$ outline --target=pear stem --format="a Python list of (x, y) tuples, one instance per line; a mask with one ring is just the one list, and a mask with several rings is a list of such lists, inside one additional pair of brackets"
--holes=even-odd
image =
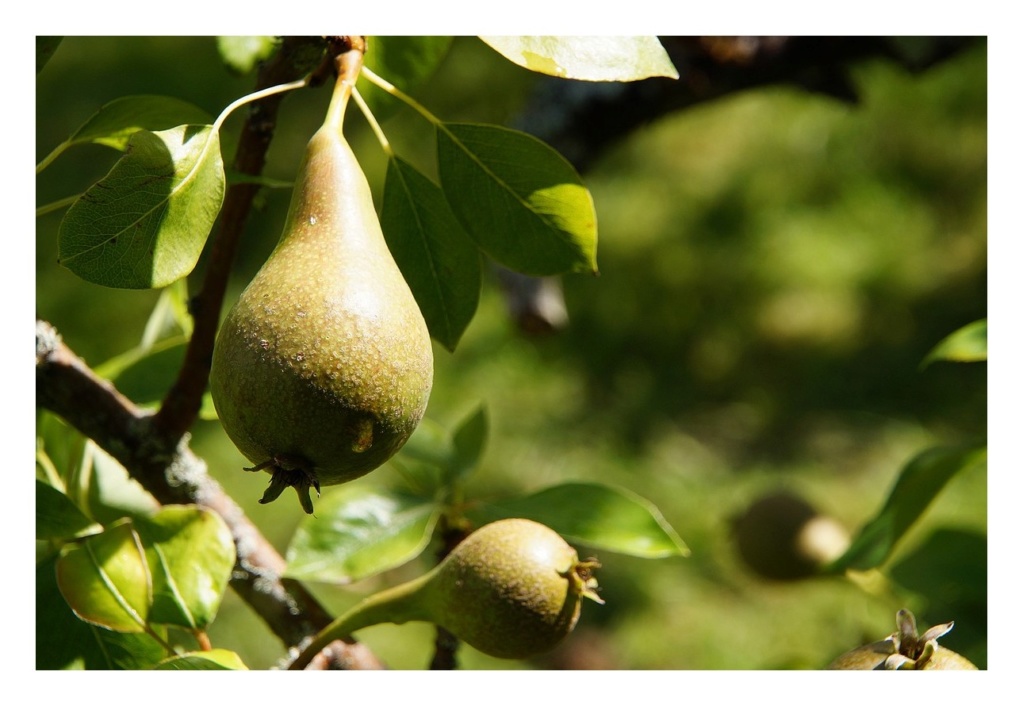
[(363, 52), (361, 48), (353, 48), (338, 55), (335, 60), (338, 76), (323, 126), (334, 130), (341, 134), (346, 109), (359, 75), (363, 67)]
[(378, 140), (384, 153), (390, 158), (394, 156), (394, 152), (382, 128), (357, 88), (353, 88), (352, 96), (366, 119)]
[(366, 598), (343, 614), (318, 633), (289, 666), (288, 670), (301, 670), (308, 666), (315, 656), (336, 640), (349, 638), (352, 633), (363, 628), (383, 623), (401, 624), (413, 620), (431, 621), (422, 590), (429, 581), (434, 571), (432, 571), (411, 581), (381, 591)]
[(362, 73), (369, 81), (388, 93), (392, 95), (405, 103), (415, 110), (425, 119), (436, 126), (442, 126), (441, 121), (424, 106), (407, 94), (402, 91), (392, 84), (381, 77), (368, 68), (363, 68)]

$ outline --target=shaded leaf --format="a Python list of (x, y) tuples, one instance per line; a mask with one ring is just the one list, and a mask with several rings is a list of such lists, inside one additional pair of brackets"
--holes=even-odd
[(594, 81), (633, 81), (656, 76), (676, 78), (680, 75), (656, 36), (627, 36), (623, 37), (603, 36), (481, 36), (480, 39), (513, 63), (533, 71), (564, 78)]
[(69, 539), (90, 533), (101, 531), (102, 527), (87, 517), (65, 494), (48, 484), (37, 480), (36, 485), (36, 540), (56, 540)]
[(535, 520), (552, 528), (570, 542), (577, 542), (592, 548), (645, 558), (657, 558), (689, 555), (689, 549), (652, 503), (623, 488), (601, 484), (573, 482), (550, 487), (526, 496), (487, 504), (472, 512), (481, 524), (503, 518), (518, 517)]
[(975, 362), (987, 360), (987, 319), (982, 319), (967, 325), (954, 332), (938, 343), (927, 355), (921, 363), (921, 369), (936, 361)]
[(190, 338), (194, 327), (193, 317), (189, 311), (189, 297), (187, 281), (183, 279), (175, 282), (162, 290), (156, 304), (147, 321), (140, 345), (142, 349), (147, 349), (159, 341), (172, 337), (179, 333), (186, 339)]
[(422, 420), (399, 453), (400, 456), (426, 462), (437, 466), (446, 467), (452, 464), (456, 453), (450, 433), (439, 423), (427, 417)]
[(215, 617), (228, 584), (235, 561), (236, 553), (231, 533), (223, 519), (213, 512), (197, 506), (164, 506), (152, 517), (135, 519), (135, 526), (144, 547), (153, 582), (153, 601), (149, 616), (150, 622), (176, 625), (194, 629), (204, 629)]
[(218, 36), (217, 41), (217, 48), (222, 60), (227, 67), (236, 74), (241, 75), (249, 73), (261, 62), (272, 56), (280, 45), (280, 39), (273, 36)]
[(302, 580), (344, 584), (369, 577), (404, 564), (419, 555), (430, 541), (440, 510), (437, 504), (421, 497), (397, 492), (369, 489), (359, 485), (342, 487), (325, 494), (318, 504), (316, 516), (306, 517), (298, 527), (287, 552), (287, 576)]
[[(369, 36), (367, 40), (368, 51), (365, 56), (365, 65), (378, 75), (384, 77), (403, 92), (408, 93), (425, 79), (434, 73), (447, 53), (454, 38), (447, 36)], [(400, 102), (361, 76), (357, 83), (357, 88), (378, 120), (383, 120), (393, 113)]]
[(475, 314), (478, 304), (482, 280), (481, 258), (477, 247), (465, 232), (453, 214), (440, 188), (405, 161), (393, 156), (388, 165), (381, 212), (381, 225), (389, 248), (417, 302), (433, 338), (452, 351)]
[(246, 666), (235, 652), (223, 649), (213, 649), (205, 651), (190, 652), (163, 660), (153, 668), (159, 670), (247, 670)]
[(188, 341), (182, 335), (160, 341), (147, 348), (140, 347), (129, 351), (105, 363), (97, 368), (97, 373), (115, 383), (119, 391), (141, 407), (155, 406), (159, 404), (175, 381), (184, 359)]
[(211, 117), (206, 111), (191, 103), (174, 97), (158, 95), (133, 95), (118, 98), (106, 104), (71, 135), (66, 146), (88, 143), (102, 144), (123, 151), (127, 149), (131, 136), (140, 131), (158, 131), (186, 125), (201, 125), (210, 123)]
[(461, 481), (475, 469), (483, 453), (489, 431), (489, 422), (485, 407), (481, 404), (463, 420), (453, 434), (452, 439), (455, 452), (455, 458), (447, 475), (448, 483)]
[(106, 670), (125, 669), (147, 669), (166, 656), (166, 651), (154, 638), (145, 633), (118, 633), (86, 623), (74, 615), (58, 589), (55, 570), (56, 557), (37, 564), (35, 578), (35, 668), (39, 670), (72, 669)]
[(145, 557), (138, 538), (130, 523), (126, 522), (67, 546), (56, 563), (57, 582), (61, 593), (74, 612), (83, 620), (108, 629), (127, 633), (144, 631), (151, 601), (151, 583)]
[(35, 40), (36, 52), (36, 74), (38, 75), (51, 58), (60, 44), (63, 38), (62, 36), (36, 36)]
[(986, 462), (987, 454), (986, 447), (931, 448), (919, 454), (903, 467), (884, 505), (876, 516), (864, 525), (846, 552), (825, 569), (829, 572), (841, 572), (847, 569), (866, 570), (880, 566), (889, 558), (898, 542), (923, 513), (937, 495), (956, 474)]
[(132, 135), (127, 152), (106, 177), (86, 191), (70, 208), (60, 226), (58, 249), (59, 262), (85, 280), (106, 286), (122, 288), (153, 288), (165, 286), (187, 275), (194, 267), (222, 203), (224, 192), (224, 174), (218, 135), (208, 126), (182, 126), (160, 132), (139, 131)]
[(438, 165), (441, 187), (455, 215), (479, 247), (506, 267), (529, 275), (551, 275), (573, 271), (596, 272), (597, 223), (593, 200), (574, 168), (556, 151), (535, 137), (512, 129), (489, 125), (458, 123), (445, 123), (437, 128)]
[(147, 516), (157, 511), (161, 504), (135, 480), (121, 464), (89, 438), (85, 443), (81, 466), (77, 475), (77, 492), (75, 496), (91, 516), (101, 523), (110, 524), (126, 516), (135, 518)]

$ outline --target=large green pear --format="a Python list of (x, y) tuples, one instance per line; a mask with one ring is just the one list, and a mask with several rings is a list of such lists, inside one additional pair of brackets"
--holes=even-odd
[(273, 501), (288, 485), (296, 488), (305, 511), (312, 512), (308, 489), (350, 481), (379, 467), (402, 447), (424, 415), (432, 385), (433, 355), (429, 332), (415, 300), (385, 243), (367, 180), (340, 128), (350, 88), (339, 83), (326, 121), (309, 142), (296, 182), (284, 230), (279, 243), (223, 321), (214, 350), (210, 381), (213, 400), (224, 429), (243, 454), (255, 464), (254, 469), (274, 474), (262, 502)]

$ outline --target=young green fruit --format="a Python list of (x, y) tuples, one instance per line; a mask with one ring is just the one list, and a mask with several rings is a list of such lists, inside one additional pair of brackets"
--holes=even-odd
[(403, 446), (423, 416), (432, 385), (433, 357), (429, 332), (416, 303), (385, 243), (366, 178), (341, 131), (345, 109), (362, 60), (359, 52), (339, 78), (325, 122), (309, 142), (296, 182), (283, 234), (278, 245), (226, 317), (215, 344), (210, 380), (212, 397), (226, 433), (255, 467), (273, 474), (262, 502), (273, 501), (287, 486), (294, 486), (306, 512), (313, 512), (308, 489), (350, 481), (379, 467)]
[(747, 566), (762, 577), (780, 581), (806, 578), (817, 574), (822, 566), (839, 557), (849, 546), (850, 538), (846, 529), (833, 518), (821, 514), (802, 497), (788, 491), (778, 491), (760, 497), (732, 520), (732, 534), (740, 557)]
[(549, 527), (527, 519), (505, 519), (481, 527), (456, 546), (442, 562), (421, 577), (370, 596), (325, 628), (291, 665), (289, 669), (304, 669), (314, 656), (334, 640), (344, 638), (362, 628), (381, 623), (430, 622), (439, 625), (479, 651), (499, 658), (522, 659), (550, 650), (573, 629), (579, 617), (584, 596), (603, 604), (596, 592), (597, 586), (592, 570), (600, 566), (594, 560), (580, 561), (576, 551)]
[(950, 622), (930, 628), (922, 636), (918, 635), (915, 618), (910, 611), (904, 609), (897, 612), (896, 621), (898, 630), (883, 640), (858, 647), (836, 658), (826, 669), (833, 670), (977, 670), (976, 665), (954, 651), (938, 646), (937, 639), (950, 631), (954, 623)]

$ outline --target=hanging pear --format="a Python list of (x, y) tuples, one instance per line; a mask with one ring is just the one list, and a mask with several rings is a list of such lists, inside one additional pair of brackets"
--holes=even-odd
[(284, 229), (276, 248), (231, 309), (221, 327), (214, 349), (210, 379), (212, 398), (226, 433), (255, 467), (273, 474), (261, 503), (271, 502), (288, 486), (294, 487), (307, 514), (313, 511), (308, 489), (350, 481), (379, 467), (403, 446), (424, 415), (432, 385), (433, 355), (429, 332), (414, 298), (385, 243), (367, 180), (342, 132), (344, 113), (361, 66), (362, 52), (355, 49), (339, 56), (339, 76), (324, 124), (311, 138), (297, 177)]

